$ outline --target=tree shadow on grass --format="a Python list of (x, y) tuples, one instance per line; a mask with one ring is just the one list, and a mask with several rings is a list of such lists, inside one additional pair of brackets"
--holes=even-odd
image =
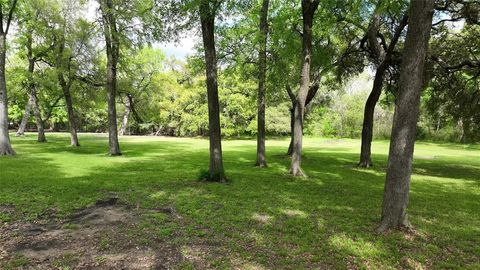
[[(62, 145), (30, 145), (34, 153), (50, 152), (49, 159), (37, 158), (33, 155), (21, 154), (22, 162), (0, 160), (11, 169), (1, 176), (9, 182), (6, 189), (0, 191), (2, 202), (17, 204), (31, 213), (40, 213), (50, 208), (59, 209), (66, 213), (88, 206), (107, 194), (115, 194), (128, 204), (150, 209), (172, 207), (181, 218), (173, 227), (174, 233), (169, 240), (183, 247), (205, 247), (199, 251), (204, 261), (213, 260), (210, 266), (244, 264), (251, 264), (271, 268), (288, 268), (294, 266), (301, 268), (347, 268), (351, 266), (365, 267), (370, 264), (379, 268), (399, 267), (399, 259), (404, 257), (422, 264), (433, 258), (440, 263), (455, 259), (465, 264), (474, 257), (475, 251), (469, 244), (478, 232), (474, 228), (479, 221), (475, 214), (479, 206), (477, 187), (469, 181), (444, 185), (428, 176), (451, 178), (456, 172), (449, 170), (436, 172), (434, 163), (443, 161), (416, 161), (415, 168), (424, 169), (425, 175), (414, 175), (409, 210), (420, 234), (409, 238), (397, 233), (381, 236), (372, 233), (379, 219), (387, 155), (374, 155), (375, 168), (371, 170), (358, 169), (353, 165), (359, 156), (354, 153), (346, 153), (344, 148), (328, 148), (327, 152), (320, 148), (306, 149), (303, 166), (310, 178), (294, 178), (288, 175), (289, 158), (284, 158), (285, 147), (270, 147), (267, 153), (269, 167), (264, 169), (254, 168), (255, 153), (254, 146), (226, 147), (224, 156), (227, 175), (231, 180), (230, 184), (203, 183), (196, 180), (199, 170), (208, 167), (208, 147), (190, 142), (148, 141), (144, 143), (123, 143), (129, 152), (121, 163), (114, 159), (112, 164), (77, 165), (85, 171), (76, 175), (67, 174), (61, 164), (66, 161), (56, 156)], [(83, 139), (87, 152), (77, 154), (87, 159), (86, 163), (97, 160), (98, 146), (106, 144), (100, 140)], [(447, 245), (454, 249), (446, 258), (441, 249)], [(478, 175), (478, 171), (474, 170), (466, 174), (467, 181), (470, 174)], [(448, 165), (454, 167), (462, 164), (454, 163)], [(33, 177), (28, 177), (35, 171), (39, 172)], [(25, 170), (23, 164), (32, 164)], [(154, 226), (166, 226), (163, 222)]]

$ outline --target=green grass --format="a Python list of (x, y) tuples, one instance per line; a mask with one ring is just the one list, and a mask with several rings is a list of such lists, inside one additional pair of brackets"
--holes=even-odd
[(0, 158), (0, 205), (13, 205), (15, 210), (0, 214), (0, 221), (34, 220), (53, 210), (61, 216), (93, 204), (96, 200), (116, 194), (122, 201), (147, 208), (173, 206), (182, 218), (182, 222), (173, 223), (160, 214), (145, 216), (140, 227), (154, 227), (152, 231), (186, 249), (193, 243), (202, 243), (221, 255), (212, 257), (212, 267), (228, 268), (233, 264), (251, 267), (302, 269), (307, 268), (354, 268), (395, 269), (399, 268), (480, 269), (480, 146), (418, 142), (415, 151), (414, 173), (412, 177), (409, 211), (410, 219), (416, 229), (415, 233), (392, 232), (386, 235), (376, 235), (374, 230), (379, 220), (388, 148), (388, 141), (375, 141), (373, 149), (374, 168), (368, 170), (355, 168), (359, 147), (359, 140), (306, 139), (303, 167), (309, 178), (292, 178), (287, 173), (290, 160), (284, 155), (288, 144), (287, 140), (267, 141), (267, 159), (269, 167), (265, 169), (253, 168), (256, 142), (247, 140), (229, 140), (223, 142), (225, 169), (231, 182), (227, 184), (206, 183), (195, 180), (208, 166), (208, 141), (201, 139), (127, 137), (120, 139), (124, 156), (112, 158), (107, 156), (107, 137), (88, 135), (80, 136), (81, 148), (68, 147), (69, 137), (64, 134), (47, 134), (49, 143), (37, 144), (33, 135), (22, 138), (12, 137), (14, 147), (18, 155), (12, 158)]

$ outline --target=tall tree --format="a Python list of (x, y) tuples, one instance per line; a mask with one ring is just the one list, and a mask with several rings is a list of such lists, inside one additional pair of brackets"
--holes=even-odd
[(23, 1), (22, 11), (17, 15), (18, 29), (16, 34), (18, 37), (17, 42), (20, 46), (21, 56), (25, 57), (28, 63), (27, 76), (27, 83), (26, 87), (28, 100), (25, 107), (24, 115), (17, 131), (16, 136), (23, 136), (32, 111), (35, 117), (38, 135), (38, 142), (46, 142), (44, 127), (45, 120), (42, 117), (41, 111), (38, 100), (39, 88), (37, 80), (35, 76), (36, 71), (34, 67), (52, 50), (51, 39), (49, 33), (52, 29), (51, 24), (51, 18), (53, 17), (52, 8), (53, 1), (35, 1), (31, 0), (27, 1)]
[(403, 16), (394, 33), (387, 47), (385, 49), (379, 41), (380, 17), (378, 10), (373, 15), (369, 28), (367, 30), (367, 37), (371, 53), (377, 66), (375, 74), (373, 86), (365, 105), (362, 132), (360, 160), (358, 166), (367, 168), (373, 165), (371, 158), (371, 147), (373, 135), (374, 116), (375, 108), (381, 95), (386, 72), (391, 64), (394, 51), (403, 30), (407, 23), (407, 16)]
[(14, 13), (17, 5), (17, 0), (12, 0), (5, 3), (7, 1), (1, 1), (0, 4), (0, 70), (0, 156), (9, 155), (14, 155), (15, 153), (11, 145), (10, 138), (9, 139), (8, 107), (7, 88), (5, 74), (6, 71), (5, 66), (6, 63), (7, 37), (13, 18)]
[(71, 70), (71, 65), (72, 57), (65, 57), (65, 33), (63, 32), (60, 36), (57, 45), (56, 53), (55, 58), (55, 67), (59, 84), (62, 90), (64, 96), (68, 119), (70, 134), (71, 141), (70, 145), (76, 147), (80, 146), (77, 133), (76, 120), (74, 111), (72, 98), (71, 91), (71, 87), (74, 81), (74, 76)]
[(122, 155), (118, 139), (117, 117), (116, 108), (117, 82), (117, 68), (120, 50), (120, 39), (117, 27), (115, 10), (112, 0), (99, 0), (103, 21), (103, 29), (105, 40), (107, 59), (107, 72), (106, 85), (108, 109), (109, 144), (109, 155), (113, 156)]
[(118, 65), (121, 59), (121, 51), (133, 47), (141, 47), (143, 44), (164, 39), (167, 33), (176, 32), (170, 29), (171, 21), (168, 25), (164, 22), (172, 17), (168, 15), (171, 7), (169, 1), (162, 1), (162, 5), (158, 5), (158, 1), (152, 0), (133, 0), (129, 1), (113, 0), (98, 0), (100, 4), (107, 59), (107, 75), (105, 87), (107, 91), (108, 114), (109, 124), (109, 154), (113, 156), (121, 155), (118, 139), (118, 133), (116, 111), (117, 83)]
[(223, 163), (221, 139), (220, 112), (218, 94), (218, 89), (217, 60), (215, 44), (215, 16), (222, 2), (218, 0), (201, 0), (199, 7), (201, 25), (205, 58), (205, 67), (207, 86), (208, 109), (209, 121), (210, 154), (209, 177), (211, 181), (225, 182), (226, 178)]
[(269, 0), (263, 0), (261, 9), (260, 14), (260, 40), (259, 44), (258, 83), (258, 101), (257, 132), (257, 157), (256, 166), (263, 167), (267, 166), (266, 160), (265, 147), (265, 139), (266, 135), (265, 126), (265, 92), (266, 88), (267, 54), (267, 50), (268, 28), (269, 30), (268, 21), (268, 16)]
[(389, 153), (388, 165), (383, 200), (382, 217), (378, 232), (382, 232), (386, 230), (403, 226), (409, 226), (407, 215), (407, 209), (414, 148), (417, 122), (419, 114), (420, 96), (424, 83), (424, 70), (432, 23), (434, 0), (411, 0), (409, 14), (409, 25), (406, 38), (399, 82), (399, 91), (396, 102)]
[(291, 169), (290, 168), (290, 173), (295, 176), (305, 176), (301, 168), (303, 135), (303, 124), (305, 108), (305, 105), (310, 85), (310, 73), (312, 49), (312, 30), (314, 14), (318, 7), (320, 0), (302, 0), (303, 29), (302, 38), (302, 42), (303, 46), (302, 55), (301, 84), (296, 100), (294, 127), (294, 134)]
[(80, 146), (77, 131), (77, 119), (73, 103), (72, 90), (76, 81), (82, 81), (96, 87), (105, 85), (95, 83), (87, 76), (82, 76), (78, 73), (84, 73), (90, 68), (80, 66), (85, 62), (93, 62), (97, 55), (90, 44), (92, 39), (90, 26), (88, 22), (78, 16), (75, 11), (85, 7), (81, 1), (72, 0), (74, 1), (63, 1), (60, 7), (58, 20), (54, 38), (55, 49), (52, 55), (52, 61), (58, 83), (62, 91), (65, 104), (70, 135), (70, 145), (74, 147)]
[(29, 102), (31, 102), (36, 122), (38, 135), (37, 140), (39, 142), (47, 142), (45, 135), (43, 120), (42, 121), (41, 113), (38, 102), (36, 85), (34, 79), (34, 72), (36, 61), (36, 59), (33, 54), (33, 49), (32, 47), (33, 43), (33, 39), (31, 31), (27, 26), (27, 31), (26, 36), (27, 41), (26, 43), (28, 63), (28, 84), (27, 89), (28, 87)]

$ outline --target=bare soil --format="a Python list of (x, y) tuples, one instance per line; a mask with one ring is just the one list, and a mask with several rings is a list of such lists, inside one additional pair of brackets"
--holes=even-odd
[[(137, 229), (141, 214), (148, 210), (129, 207), (118, 203), (116, 198), (103, 201), (99, 201), (96, 205), (82, 210), (63, 220), (55, 221), (51, 216), (31, 223), (19, 222), (0, 224), (0, 268), (11, 269), (173, 269), (188, 259), (183, 256), (179, 248), (162, 240), (155, 239), (148, 244), (138, 243), (137, 239), (127, 232)], [(175, 218), (175, 214), (169, 209), (158, 209), (161, 211)]]

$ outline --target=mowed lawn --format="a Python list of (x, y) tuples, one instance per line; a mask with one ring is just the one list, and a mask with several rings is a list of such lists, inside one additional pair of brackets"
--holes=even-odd
[[(480, 146), (417, 142), (410, 195), (409, 216), (415, 230), (411, 232), (393, 232), (378, 236), (374, 231), (380, 217), (389, 141), (374, 141), (373, 146), (374, 169), (359, 169), (355, 167), (358, 158), (359, 140), (312, 138), (305, 139), (303, 167), (309, 178), (294, 178), (288, 175), (290, 160), (285, 154), (289, 140), (267, 140), (267, 160), (269, 167), (265, 169), (254, 168), (256, 142), (252, 140), (223, 140), (225, 168), (231, 183), (223, 184), (199, 182), (198, 178), (208, 167), (208, 141), (203, 139), (138, 137), (122, 137), (120, 141), (124, 155), (120, 157), (107, 157), (107, 137), (103, 135), (80, 135), (81, 148), (70, 148), (68, 134), (47, 134), (48, 143), (38, 144), (33, 133), (23, 138), (11, 137), (18, 156), (0, 159), (0, 206), (13, 206), (14, 210), (0, 212), (0, 221), (4, 224), (21, 221), (32, 222), (46, 213), (53, 213), (60, 219), (80, 209), (93, 205), (98, 200), (117, 195), (120, 201), (136, 207), (149, 209), (171, 207), (182, 218), (177, 223), (161, 218), (144, 220), (136, 235), (144, 238), (147, 245), (152, 233), (181, 248), (200, 243), (206, 252), (201, 254), (209, 263), (209, 267), (227, 269), (235, 265), (242, 265), (241, 269), (353, 269), (480, 269)], [(185, 264), (179, 267), (190, 268)]]

